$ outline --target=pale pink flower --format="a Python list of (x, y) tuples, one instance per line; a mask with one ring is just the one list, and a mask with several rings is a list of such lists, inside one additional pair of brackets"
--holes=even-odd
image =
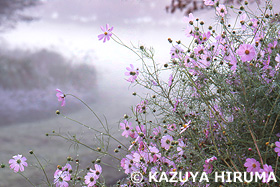
[(204, 4), (207, 6), (212, 6), (219, 0), (204, 0)]
[(86, 187), (91, 187), (95, 185), (97, 181), (95, 173), (88, 172), (86, 176), (84, 177), (85, 181), (85, 184), (88, 186)]
[(14, 158), (9, 160), (10, 168), (14, 170), (15, 174), (16, 173), (20, 170), (22, 173), (24, 170), (24, 166), (26, 167), (29, 165), (26, 162), (27, 159), (21, 155), (19, 155), (19, 154), (12, 157)]
[(244, 44), (240, 45), (237, 51), (236, 50), (237, 54), (241, 57), (241, 59), (243, 62), (250, 61), (255, 58), (256, 54), (256, 50), (255, 49), (251, 44)]
[(219, 16), (223, 17), (227, 14), (227, 10), (225, 6), (226, 5), (221, 5), (223, 4), (219, 5), (220, 6), (216, 7), (216, 14)]
[(173, 137), (169, 135), (166, 135), (162, 137), (161, 142), (161, 147), (165, 148), (167, 150), (170, 148), (171, 144), (172, 140), (173, 142)]
[(67, 187), (70, 185), (66, 182), (69, 181), (70, 181), (71, 177), (70, 173), (67, 171), (60, 170), (57, 172), (55, 172), (54, 179), (54, 184), (56, 184), (56, 187)]
[(185, 15), (184, 20), (188, 23), (194, 22), (194, 18), (195, 19), (192, 13), (190, 13), (188, 17), (186, 16)]
[(124, 122), (122, 123), (120, 123), (121, 129), (124, 130), (122, 134), (122, 136), (125, 136), (126, 138), (131, 135), (133, 134), (131, 130), (133, 129), (132, 124), (133, 123), (126, 121), (128, 120), (124, 120)]
[(100, 176), (100, 175), (102, 172), (102, 167), (100, 165), (96, 164), (95, 165), (95, 170), (90, 169), (90, 173), (89, 171), (85, 177), (84, 176), (85, 182), (86, 183), (88, 187), (91, 187), (95, 185), (97, 181), (97, 180)]
[(102, 40), (103, 38), (103, 42), (106, 42), (106, 40), (109, 41), (112, 35), (112, 33), (113, 27), (110, 28), (108, 23), (107, 25), (106, 23), (106, 27), (105, 29), (102, 25), (101, 28), (100, 26), (101, 30), (105, 33), (98, 35), (99, 40)]
[(246, 30), (245, 19), (246, 21), (247, 16), (246, 12), (245, 14), (244, 12), (240, 17), (240, 22), (242, 30)]
[(137, 67), (136, 70), (132, 64), (129, 65), (131, 66), (126, 68), (128, 72), (125, 72), (126, 77), (127, 76), (130, 76), (128, 80), (127, 78), (127, 81), (132, 83), (136, 81), (134, 80), (136, 80), (138, 75), (139, 75), (139, 71)]
[(61, 101), (62, 102), (61, 105), (62, 106), (66, 105), (65, 104), (65, 99), (66, 95), (59, 89), (56, 89), (57, 92), (59, 92), (55, 95), (58, 97), (58, 101)]
[(176, 46), (172, 46), (170, 52), (172, 60), (174, 58), (176, 58), (180, 59), (184, 56), (183, 55), (184, 50), (178, 45), (174, 45)]

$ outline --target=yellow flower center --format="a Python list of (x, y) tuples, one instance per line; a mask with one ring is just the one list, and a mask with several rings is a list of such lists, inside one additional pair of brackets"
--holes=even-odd
[(109, 33), (105, 32), (103, 33), (106, 35)]
[(248, 55), (250, 54), (250, 51), (249, 50), (245, 50), (245, 54)]
[(256, 164), (251, 165), (254, 167), (252, 168), (256, 168)]

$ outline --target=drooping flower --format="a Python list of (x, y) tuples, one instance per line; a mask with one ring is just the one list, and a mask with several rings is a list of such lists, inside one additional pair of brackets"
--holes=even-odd
[(214, 156), (210, 158), (205, 160), (205, 164), (203, 165), (204, 169), (203, 171), (207, 173), (208, 174), (210, 174), (212, 172), (213, 168), (212, 162), (215, 160), (217, 160), (217, 157)]
[(254, 172), (259, 172), (260, 168), (260, 163), (253, 158), (247, 158), (245, 163), (244, 166), (247, 167), (247, 172), (251, 172), (256, 173)]
[(22, 173), (24, 170), (24, 166), (27, 167), (28, 165), (26, 161), (27, 159), (21, 155), (19, 155), (19, 154), (12, 157), (14, 158), (9, 160), (10, 168), (14, 170), (15, 174), (16, 173), (20, 170)]
[(243, 62), (250, 61), (255, 58), (256, 54), (256, 51), (254, 47), (250, 44), (244, 44), (240, 45), (240, 46), (236, 52), (237, 52), (237, 53), (241, 58), (241, 59)]
[(102, 38), (104, 43), (107, 41), (105, 40), (109, 41), (112, 35), (112, 33), (113, 27), (110, 28), (109, 24), (106, 24), (106, 28), (105, 29), (102, 25), (101, 28), (100, 26), (101, 30), (105, 33), (98, 35), (99, 40), (102, 40)]
[(128, 72), (125, 72), (126, 77), (127, 76), (130, 76), (128, 80), (127, 78), (127, 81), (132, 83), (136, 81), (134, 80), (136, 80), (138, 75), (139, 75), (139, 71), (138, 68), (134, 69), (134, 67), (131, 63), (130, 65), (131, 66), (126, 68)]
[(226, 5), (221, 5), (223, 4), (219, 5), (220, 6), (216, 7), (216, 14), (219, 16), (223, 17), (227, 14), (227, 10), (225, 6)]
[(55, 95), (58, 97), (58, 101), (61, 101), (61, 106), (64, 106), (65, 104), (65, 99), (66, 95), (59, 89), (56, 89), (57, 92), (59, 92)]
[(274, 148), (274, 150), (277, 154), (278, 152), (278, 157), (280, 157), (280, 142), (278, 141), (275, 142), (276, 148)]

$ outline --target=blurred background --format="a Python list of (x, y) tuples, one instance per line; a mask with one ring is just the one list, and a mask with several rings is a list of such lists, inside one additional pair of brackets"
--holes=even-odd
[[(91, 127), (100, 128), (99, 124), (92, 114), (80, 103), (72, 97), (67, 97), (65, 106), (61, 107), (55, 95), (57, 87), (65, 93), (71, 93), (81, 98), (90, 105), (99, 116), (106, 116), (110, 128), (113, 135), (125, 142), (118, 130), (119, 120), (126, 114), (130, 114), (130, 107), (140, 101), (137, 97), (132, 96), (132, 92), (145, 93), (145, 90), (131, 86), (125, 79), (124, 73), (126, 67), (132, 64), (136, 67), (141, 67), (140, 61), (135, 55), (125, 48), (120, 46), (111, 40), (105, 43), (98, 41), (97, 35), (101, 34), (100, 26), (105, 26), (107, 23), (114, 27), (113, 32), (127, 44), (151, 46), (155, 49), (155, 58), (158, 63), (163, 64), (169, 61), (171, 45), (167, 42), (167, 38), (187, 42), (184, 31), (186, 24), (183, 20), (184, 15), (197, 10), (194, 15), (211, 23), (215, 22), (213, 10), (203, 7), (203, 1), (189, 0), (0, 0), (0, 97), (1, 101), (0, 110), (0, 163), (7, 164), (7, 169), (0, 169), (0, 186), (24, 187), (30, 185), (19, 175), (14, 174), (8, 169), (8, 161), (13, 155), (20, 154), (29, 158), (25, 174), (37, 185), (44, 180), (42, 172), (36, 168), (36, 162), (27, 152), (32, 149), (46, 166), (46, 170), (51, 181), (57, 165), (65, 165), (67, 155), (81, 160), (81, 166), (85, 167), (100, 156), (82, 147), (77, 148), (59, 137), (46, 137), (45, 134), (55, 131), (65, 135), (71, 135), (75, 134), (84, 142), (94, 147), (96, 142), (93, 132), (71, 121), (55, 115), (55, 111), (59, 109), (66, 115)], [(109, 185), (124, 177), (123, 172), (104, 166), (103, 170), (105, 179)], [(110, 158), (102, 158), (105, 163), (113, 164)], [(119, 144), (111, 141), (110, 146), (114, 148)], [(213, 17), (208, 17), (210, 12)]]

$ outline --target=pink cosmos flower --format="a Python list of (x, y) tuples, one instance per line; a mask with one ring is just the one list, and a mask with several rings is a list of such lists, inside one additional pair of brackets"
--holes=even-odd
[(237, 53), (241, 58), (241, 59), (243, 62), (250, 61), (255, 58), (256, 54), (256, 51), (254, 47), (250, 44), (244, 44), (240, 45), (240, 46), (236, 52), (237, 52)]
[(204, 4), (207, 6), (212, 6), (219, 0), (204, 0)]
[(60, 170), (57, 172), (55, 172), (54, 179), (54, 184), (56, 184), (56, 187), (67, 187), (70, 185), (66, 182), (69, 181), (71, 178), (71, 176), (69, 172), (67, 171)]
[(161, 142), (161, 147), (165, 148), (167, 150), (170, 148), (171, 144), (172, 140), (173, 142), (173, 137), (169, 135), (166, 135), (162, 137)]
[(221, 5), (223, 4), (219, 5), (220, 6), (216, 7), (216, 12), (217, 10), (216, 14), (219, 16), (223, 17), (227, 14), (227, 10), (225, 6), (226, 5)]
[(161, 157), (161, 153), (159, 153), (159, 150), (155, 147), (149, 146), (150, 156), (151, 157), (149, 157), (151, 162), (156, 162), (157, 158), (160, 158)]
[(278, 157), (280, 157), (280, 142), (278, 141), (275, 142), (276, 148), (274, 150), (277, 154), (278, 152)]
[(66, 105), (65, 104), (65, 99), (66, 95), (59, 89), (56, 89), (57, 92), (59, 92), (55, 95), (58, 97), (58, 101), (61, 101), (62, 102), (61, 105), (62, 106)]
[(188, 23), (194, 22), (194, 18), (195, 19), (192, 13), (190, 13), (188, 17), (186, 16), (185, 15), (184, 20)]
[(89, 171), (85, 177), (84, 176), (85, 182), (86, 183), (88, 187), (91, 187), (95, 185), (97, 181), (97, 180), (100, 176), (100, 175), (102, 172), (102, 167), (100, 165), (96, 164), (95, 165), (95, 170), (90, 169), (90, 173)]
[(154, 128), (152, 133), (156, 136), (160, 134), (161, 132), (161, 127), (159, 126), (155, 128)]
[(205, 160), (205, 164), (203, 165), (204, 169), (203, 171), (207, 173), (208, 174), (210, 174), (212, 172), (213, 168), (212, 162), (215, 160), (216, 160), (218, 159), (214, 156), (210, 158)]
[(246, 30), (245, 19), (246, 21), (247, 16), (246, 12), (245, 14), (244, 12), (240, 17), (240, 22), (242, 30)]
[(167, 126), (167, 130), (168, 128), (171, 132), (172, 131), (176, 130), (176, 124), (168, 124)]
[(22, 173), (24, 170), (24, 166), (26, 167), (29, 165), (26, 162), (27, 159), (21, 155), (19, 155), (19, 154), (12, 157), (14, 158), (9, 160), (10, 168), (14, 170), (15, 174), (16, 173), (20, 170)]
[(260, 163), (253, 158), (247, 158), (245, 163), (244, 166), (247, 167), (247, 172), (251, 172), (256, 173), (254, 172), (259, 172), (260, 168)]
[(176, 46), (172, 46), (170, 52), (172, 60), (174, 58), (180, 58), (178, 59), (182, 58), (184, 50), (178, 45), (174, 45)]
[(268, 166), (266, 163), (264, 166), (263, 164), (263, 169), (260, 169), (259, 172), (261, 173), (265, 172), (265, 178), (263, 178), (262, 182), (264, 183), (268, 183), (269, 182), (268, 179), (270, 172), (273, 172), (272, 166)]
[(204, 167), (203, 171), (207, 173), (205, 174), (210, 174), (211, 173), (213, 169), (213, 165), (211, 163), (207, 163), (202, 166)]
[(128, 120), (124, 120), (124, 123), (120, 123), (121, 129), (124, 130), (122, 134), (122, 136), (125, 136), (126, 138), (131, 135), (133, 134), (131, 130), (133, 129), (132, 124), (133, 123), (126, 121)]
[(127, 76), (130, 76), (128, 80), (127, 78), (127, 81), (132, 83), (136, 81), (134, 80), (136, 80), (138, 75), (139, 75), (139, 71), (137, 67), (137, 69), (134, 69), (134, 67), (131, 63), (130, 65), (131, 66), (126, 68), (128, 72), (125, 72), (126, 77)]
[(142, 100), (144, 101), (140, 101), (142, 102), (136, 105), (136, 111), (140, 113), (141, 113), (146, 110), (146, 105), (147, 107), (148, 101), (146, 100)]
[(106, 24), (106, 30), (103, 26), (99, 27), (101, 28), (101, 30), (105, 33), (98, 35), (99, 40), (102, 40), (103, 38), (103, 43), (105, 43), (107, 39), (108, 42), (109, 41), (111, 36), (112, 36), (112, 33), (113, 27), (109, 28), (109, 24)]
[(97, 181), (95, 173), (88, 172), (86, 176), (84, 177), (85, 181), (85, 184), (88, 186), (86, 187), (91, 187), (95, 185)]

